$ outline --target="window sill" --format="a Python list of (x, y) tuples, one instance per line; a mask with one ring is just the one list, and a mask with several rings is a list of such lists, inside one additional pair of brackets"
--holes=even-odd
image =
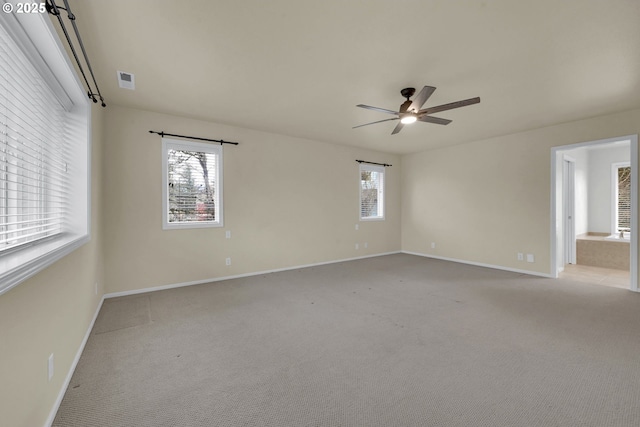
[(383, 217), (372, 217), (368, 218), (360, 218), (360, 221), (383, 221), (386, 219)]
[(9, 253), (0, 256), (0, 295), (6, 292), (25, 280), (31, 277), (60, 259), (69, 254), (89, 241), (90, 235), (72, 235), (68, 234), (49, 241)]
[(191, 222), (189, 223), (171, 223), (167, 224), (167, 223), (163, 224), (163, 230), (187, 229), (208, 228), (219, 228), (224, 226), (221, 222)]

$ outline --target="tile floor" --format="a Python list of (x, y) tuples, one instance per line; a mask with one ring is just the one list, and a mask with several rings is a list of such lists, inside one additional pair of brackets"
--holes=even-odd
[(587, 283), (598, 284), (618, 288), (629, 289), (630, 285), (630, 271), (603, 268), (576, 264), (577, 265), (566, 265), (564, 271), (558, 276), (561, 278), (579, 281)]

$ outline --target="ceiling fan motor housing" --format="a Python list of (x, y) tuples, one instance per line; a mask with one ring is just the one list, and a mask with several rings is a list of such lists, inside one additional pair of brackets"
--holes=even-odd
[(412, 101), (408, 100), (407, 100), (400, 106), (399, 113), (401, 115), (407, 112), (407, 111), (409, 107), (412, 103)]
[(401, 115), (407, 112), (408, 109), (412, 102), (410, 99), (414, 94), (415, 92), (415, 88), (405, 88), (401, 90), (401, 95), (407, 99), (400, 107), (399, 112), (400, 116)]

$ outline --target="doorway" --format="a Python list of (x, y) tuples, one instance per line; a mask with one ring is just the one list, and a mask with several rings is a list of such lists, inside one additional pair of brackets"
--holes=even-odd
[[(622, 286), (633, 291), (638, 291), (637, 270), (637, 224), (638, 154), (637, 135), (627, 136), (554, 147), (551, 154), (551, 202), (552, 206), (551, 213), (551, 277), (573, 274), (572, 278), (585, 277), (585, 281), (594, 283), (594, 279), (602, 280), (609, 275), (616, 288)], [(614, 217), (616, 210), (612, 200), (616, 200), (617, 192), (612, 198), (612, 192), (618, 191), (612, 183), (611, 167), (622, 161), (627, 161), (631, 168), (630, 185), (630, 217), (628, 225), (632, 232), (626, 234), (611, 225), (619, 223)]]

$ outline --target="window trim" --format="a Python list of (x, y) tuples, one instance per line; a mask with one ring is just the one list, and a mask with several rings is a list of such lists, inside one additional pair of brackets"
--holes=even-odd
[(65, 232), (55, 236), (26, 244), (0, 256), (0, 296), (8, 291), (87, 243), (91, 238), (91, 105), (68, 57), (47, 14), (8, 14), (2, 13), (0, 17), (3, 26), (10, 34), (58, 97), (60, 101), (69, 109), (69, 122), (74, 124), (68, 128), (68, 136), (76, 140), (79, 148), (74, 154), (72, 161), (76, 168), (75, 174), (71, 177), (69, 191), (75, 195), (70, 202), (72, 206), (70, 210), (69, 227)]
[[(362, 163), (359, 165), (358, 182), (359, 201), (358, 208), (359, 208), (358, 215), (360, 221), (384, 221), (386, 213), (385, 205), (386, 193), (385, 189), (386, 183), (386, 174), (385, 167), (376, 165)], [(382, 211), (382, 215), (367, 217), (362, 217), (362, 181), (361, 177), (363, 171), (377, 172), (382, 174), (382, 183), (381, 188), (378, 189), (378, 212)]]
[[(164, 230), (203, 228), (218, 228), (224, 226), (223, 179), (223, 149), (222, 145), (216, 145), (204, 142), (184, 141), (163, 137), (162, 142), (162, 220), (163, 231)], [(178, 150), (195, 151), (213, 153), (217, 156), (216, 163), (216, 180), (218, 199), (217, 213), (218, 217), (218, 221), (200, 221), (172, 223), (168, 221), (169, 212), (168, 171), (168, 149), (180, 149)]]

